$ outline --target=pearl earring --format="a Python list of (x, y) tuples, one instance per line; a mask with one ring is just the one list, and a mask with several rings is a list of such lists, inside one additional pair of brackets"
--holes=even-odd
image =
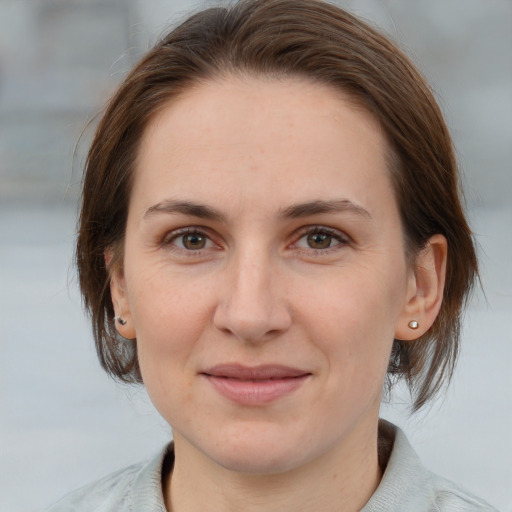
[(408, 324), (409, 328), (413, 329), (417, 329), (419, 327), (419, 323), (415, 320), (411, 320)]

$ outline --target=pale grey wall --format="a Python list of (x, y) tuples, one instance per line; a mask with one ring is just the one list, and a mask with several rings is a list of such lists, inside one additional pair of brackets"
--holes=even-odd
[[(0, 0), (0, 198), (60, 198), (71, 182), (72, 194), (76, 196), (78, 175), (70, 176), (72, 148), (85, 121), (102, 104), (108, 93), (138, 56), (171, 22), (175, 22), (190, 9), (215, 4), (210, 0), (195, 1), (189, 0)], [(511, 192), (512, 130), (512, 2), (505, 0), (343, 0), (338, 3), (373, 21), (399, 41), (430, 79), (448, 120), (467, 179), (468, 200), (471, 206), (494, 206), (508, 204)]]
[[(0, 0), (0, 333), (0, 511), (25, 512), (51, 502), (66, 491), (154, 452), (170, 434), (153, 410), (142, 390), (128, 390), (110, 382), (98, 368), (87, 323), (82, 315), (71, 264), (75, 208), (83, 152), (79, 151), (72, 175), (73, 147), (82, 129), (134, 61), (168, 24), (190, 9), (214, 4), (207, 0), (201, 2), (154, 0)], [(399, 406), (384, 409), (384, 414), (401, 424), (430, 468), (464, 484), (506, 512), (512, 512), (511, 482), (512, 366), (512, 204), (512, 2), (505, 0), (349, 0), (338, 3), (373, 21), (400, 41), (431, 81), (449, 122), (467, 178), (468, 197), (475, 229), (482, 247), (483, 282), (487, 295), (487, 304), (481, 297), (472, 304), (467, 316), (462, 359), (445, 402), (409, 420)]]

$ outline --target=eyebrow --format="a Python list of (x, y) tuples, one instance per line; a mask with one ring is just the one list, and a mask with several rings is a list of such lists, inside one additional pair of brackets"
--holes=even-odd
[(171, 200), (165, 200), (154, 205), (147, 209), (144, 215), (144, 219), (150, 217), (156, 213), (166, 213), (171, 214), (178, 213), (214, 221), (225, 222), (226, 220), (225, 216), (217, 210), (211, 207), (189, 201)]
[(299, 218), (328, 213), (343, 213), (345, 212), (354, 214), (371, 219), (372, 217), (369, 211), (347, 199), (339, 199), (329, 201), (317, 200), (309, 202), (296, 204), (286, 208), (281, 213), (281, 217), (294, 219)]
[[(347, 199), (329, 200), (328, 201), (318, 200), (292, 205), (280, 211), (280, 217), (283, 219), (294, 219), (323, 214), (330, 213), (350, 213), (371, 219), (371, 215), (367, 210)], [(143, 216), (145, 220), (157, 213), (177, 214), (182, 214), (219, 222), (226, 222), (226, 216), (219, 211), (209, 206), (190, 201), (172, 200), (164, 200), (148, 208)]]

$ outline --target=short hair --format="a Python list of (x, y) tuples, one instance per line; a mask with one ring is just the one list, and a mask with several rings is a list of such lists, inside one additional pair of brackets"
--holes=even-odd
[[(401, 218), (407, 261), (411, 264), (433, 234), (443, 234), (448, 242), (447, 272), (441, 309), (432, 327), (421, 338), (411, 341), (394, 341), (387, 374), (387, 388), (400, 379), (406, 380), (413, 398), (413, 411), (422, 407), (450, 380), (458, 353), (462, 312), (478, 272), (474, 241), (462, 208), (459, 175), (450, 136), (439, 107), (427, 83), (406, 55), (391, 41), (366, 23), (337, 6), (318, 0), (243, 0), (230, 6), (206, 9), (191, 16), (160, 40), (140, 61), (128, 75), (110, 101), (99, 124), (86, 160), (76, 254), (80, 286), (86, 308), (91, 316), (96, 347), (103, 368), (111, 375), (125, 382), (142, 382), (135, 344), (120, 343), (114, 322), (114, 313), (109, 286), (111, 266), (121, 264), (129, 201), (138, 150), (144, 130), (154, 114), (193, 85), (209, 80), (233, 75), (302, 78), (342, 91), (354, 103), (365, 108), (379, 123), (387, 139), (390, 153), (389, 170)], [(104, 254), (110, 248), (115, 256), (108, 267), (105, 262)]]

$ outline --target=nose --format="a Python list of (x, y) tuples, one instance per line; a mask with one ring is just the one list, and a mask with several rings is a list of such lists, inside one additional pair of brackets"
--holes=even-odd
[(240, 255), (226, 272), (225, 278), (219, 288), (219, 298), (213, 321), (216, 328), (244, 342), (259, 342), (275, 338), (289, 329), (291, 322), (291, 314), (285, 296), (282, 276), (279, 275), (279, 268), (272, 264), (271, 258), (264, 255), (251, 254), (244, 256)]

